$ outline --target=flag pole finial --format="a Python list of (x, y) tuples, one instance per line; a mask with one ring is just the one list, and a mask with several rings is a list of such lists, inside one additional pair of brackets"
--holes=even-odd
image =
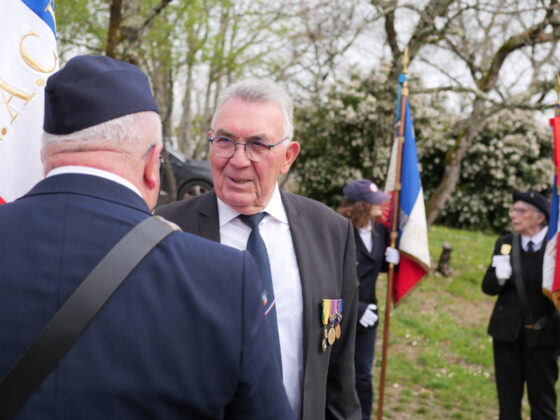
[(408, 73), (408, 66), (409, 60), (408, 51), (408, 47), (405, 47), (403, 54), (402, 64), (403, 66), (403, 72), (406, 76)]

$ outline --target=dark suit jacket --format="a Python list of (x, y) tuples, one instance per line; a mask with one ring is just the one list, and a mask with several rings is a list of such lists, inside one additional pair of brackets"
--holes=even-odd
[[(357, 419), (361, 417), (360, 405), (355, 391), (354, 356), (357, 302), (356, 260), (352, 226), (349, 221), (322, 204), (300, 196), (281, 192), (282, 201), (286, 211), (294, 244), (302, 285), (304, 311), (303, 318), (304, 369), (302, 411), (302, 419), (317, 420), (325, 417), (329, 419)], [(177, 202), (158, 208), (155, 212), (176, 223), (184, 230), (215, 241), (220, 241), (217, 199), (214, 191), (189, 200)], [(323, 353), (320, 346), (323, 336), (323, 327), (321, 323), (321, 299), (334, 299), (343, 298), (342, 337)]]
[[(489, 295), (498, 295), (489, 323), (488, 332), (496, 341), (512, 342), (517, 339), (524, 325), (522, 308), (513, 278), (507, 279), (503, 286), (500, 286), (495, 274), (495, 270), (490, 263), (482, 283), (482, 290)], [(524, 273), (524, 282), (528, 303), (534, 323), (542, 317), (546, 317), (546, 323), (539, 335), (538, 346), (557, 346), (560, 339), (560, 328), (557, 312), (552, 303), (542, 292), (542, 261), (545, 250), (544, 244), (538, 252), (539, 258), (541, 262), (540, 269), (533, 273)], [(496, 241), (493, 255), (501, 255), (502, 244), (512, 244), (513, 234), (508, 234), (501, 237)]]
[(358, 276), (360, 284), (359, 289), (359, 294), (358, 319), (360, 319), (369, 304), (373, 303), (377, 304), (376, 291), (375, 293), (376, 282), (380, 271), (387, 271), (387, 264), (385, 260), (385, 251), (388, 234), (386, 227), (380, 223), (376, 223), (372, 233), (372, 251), (369, 253), (361, 238), (358, 229), (354, 231), (356, 246), (356, 253), (358, 265)]
[[(253, 419), (274, 418), (280, 420), (293, 417), (283, 388), (279, 370), (266, 355), (273, 352), (271, 333), (265, 327), (255, 263), (249, 255), (182, 232), (175, 232), (162, 241), (132, 272), (18, 414), (15, 419)], [(110, 249), (137, 223), (150, 216), (147, 206), (137, 194), (115, 182), (88, 175), (66, 174), (47, 178), (16, 202), (0, 206), (0, 375), (4, 375), (69, 295)]]

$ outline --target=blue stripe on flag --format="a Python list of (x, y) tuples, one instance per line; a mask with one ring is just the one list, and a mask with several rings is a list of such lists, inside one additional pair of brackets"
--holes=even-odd
[(552, 191), (553, 189), (550, 211), (549, 223), (548, 236), (548, 240), (552, 239), (556, 233), (558, 229), (558, 218), (559, 200), (557, 184), (557, 174), (555, 174), (554, 179), (553, 186)]
[(22, 0), (22, 2), (28, 6), (32, 11), (50, 27), (55, 37), (56, 37), (55, 23), (54, 14), (54, 0)]
[(401, 192), (401, 210), (409, 216), (417, 200), (420, 191), (422, 187), (418, 167), (418, 160), (412, 120), (408, 100), (406, 98), (405, 111), (404, 143), (403, 147), (402, 162), (401, 183), (402, 187)]

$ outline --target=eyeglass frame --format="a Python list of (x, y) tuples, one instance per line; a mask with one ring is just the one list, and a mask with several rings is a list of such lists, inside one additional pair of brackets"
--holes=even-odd
[[(237, 145), (242, 145), (247, 158), (253, 162), (261, 162), (267, 159), (270, 154), (271, 149), (279, 145), (285, 141), (290, 139), (289, 137), (285, 137), (276, 143), (270, 144), (263, 140), (255, 139), (250, 139), (244, 143), (242, 142), (238, 142), (224, 135), (219, 135), (212, 138), (212, 132), (210, 132), (207, 140), (212, 146), (214, 140), (218, 138), (226, 139), (234, 145), (234, 148), (230, 156), (225, 157), (216, 156), (221, 159), (230, 159), (235, 153), (237, 149)], [(247, 152), (247, 145), (253, 143), (257, 143), (262, 145), (268, 147), (268, 151), (266, 156), (260, 160), (255, 160), (251, 158)]]
[[(156, 147), (157, 143), (152, 143), (147, 149), (144, 153), (141, 158), (141, 160), (145, 160), (151, 151), (152, 149)], [(159, 162), (160, 166), (163, 166), (164, 162), (164, 159), (162, 154), (160, 153), (158, 157)]]
[[(160, 180), (163, 179), (164, 171), (164, 158), (162, 154), (160, 153), (158, 157), (159, 165), (159, 172)], [(158, 143), (152, 143), (143, 154), (141, 158), (141, 160), (145, 160), (151, 151), (151, 150), (155, 148)]]

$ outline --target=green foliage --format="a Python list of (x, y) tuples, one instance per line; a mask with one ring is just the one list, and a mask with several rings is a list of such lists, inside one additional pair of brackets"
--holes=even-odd
[[(296, 132), (301, 139), (302, 149), (293, 169), (300, 183), (299, 192), (336, 208), (342, 199), (342, 188), (350, 179), (363, 178), (371, 179), (383, 189), (389, 160), (389, 153), (394, 134), (393, 118), (396, 101), (396, 92), (390, 89), (384, 77), (385, 69), (366, 77), (353, 76), (349, 82), (332, 90), (325, 101), (296, 109)], [(552, 147), (550, 131), (545, 123), (536, 121), (532, 112), (508, 110), (488, 118), (464, 158), (457, 187), (437, 221), (449, 226), (504, 231), (509, 223), (508, 211), (511, 206), (511, 190), (533, 188), (549, 196), (552, 177)], [(456, 143), (455, 124), (460, 115), (454, 115), (443, 94), (416, 94), (411, 91), (409, 100), (413, 117), (424, 195), (427, 201), (441, 182), (448, 158)], [(412, 79), (409, 84), (421, 90), (420, 81)]]
[(66, 61), (78, 53), (87, 53), (102, 54), (105, 48), (108, 29), (109, 13), (109, 5), (107, 1), (97, 0), (59, 0), (55, 2), (56, 25), (58, 49), (63, 62)]
[[(438, 219), (438, 223), (456, 227), (467, 227), (481, 229), (492, 229), (499, 232), (506, 230), (510, 222), (508, 214), (512, 204), (511, 193), (513, 189), (525, 190), (534, 189), (549, 197), (553, 172), (551, 132), (544, 123), (535, 121), (532, 113), (520, 111), (506, 111), (489, 118), (484, 124), (474, 144), (468, 151), (463, 161), (460, 177), (457, 187)], [(444, 170), (447, 150), (453, 146), (453, 140), (428, 138), (418, 144), (419, 159), (423, 170), (422, 177), (425, 195), (429, 197), (436, 188)]]
[(384, 180), (390, 152), (389, 145), (390, 140), (385, 131), (386, 119), (391, 117), (395, 103), (389, 99), (397, 96), (388, 94), (386, 84), (382, 82), (382, 74), (375, 74), (365, 81), (354, 75), (347, 84), (331, 91), (325, 101), (296, 109), (296, 133), (302, 144), (302, 149), (293, 169), (300, 183), (300, 193), (323, 202), (335, 208), (340, 202), (342, 197), (342, 189), (349, 180), (359, 178), (369, 178), (378, 183)]

